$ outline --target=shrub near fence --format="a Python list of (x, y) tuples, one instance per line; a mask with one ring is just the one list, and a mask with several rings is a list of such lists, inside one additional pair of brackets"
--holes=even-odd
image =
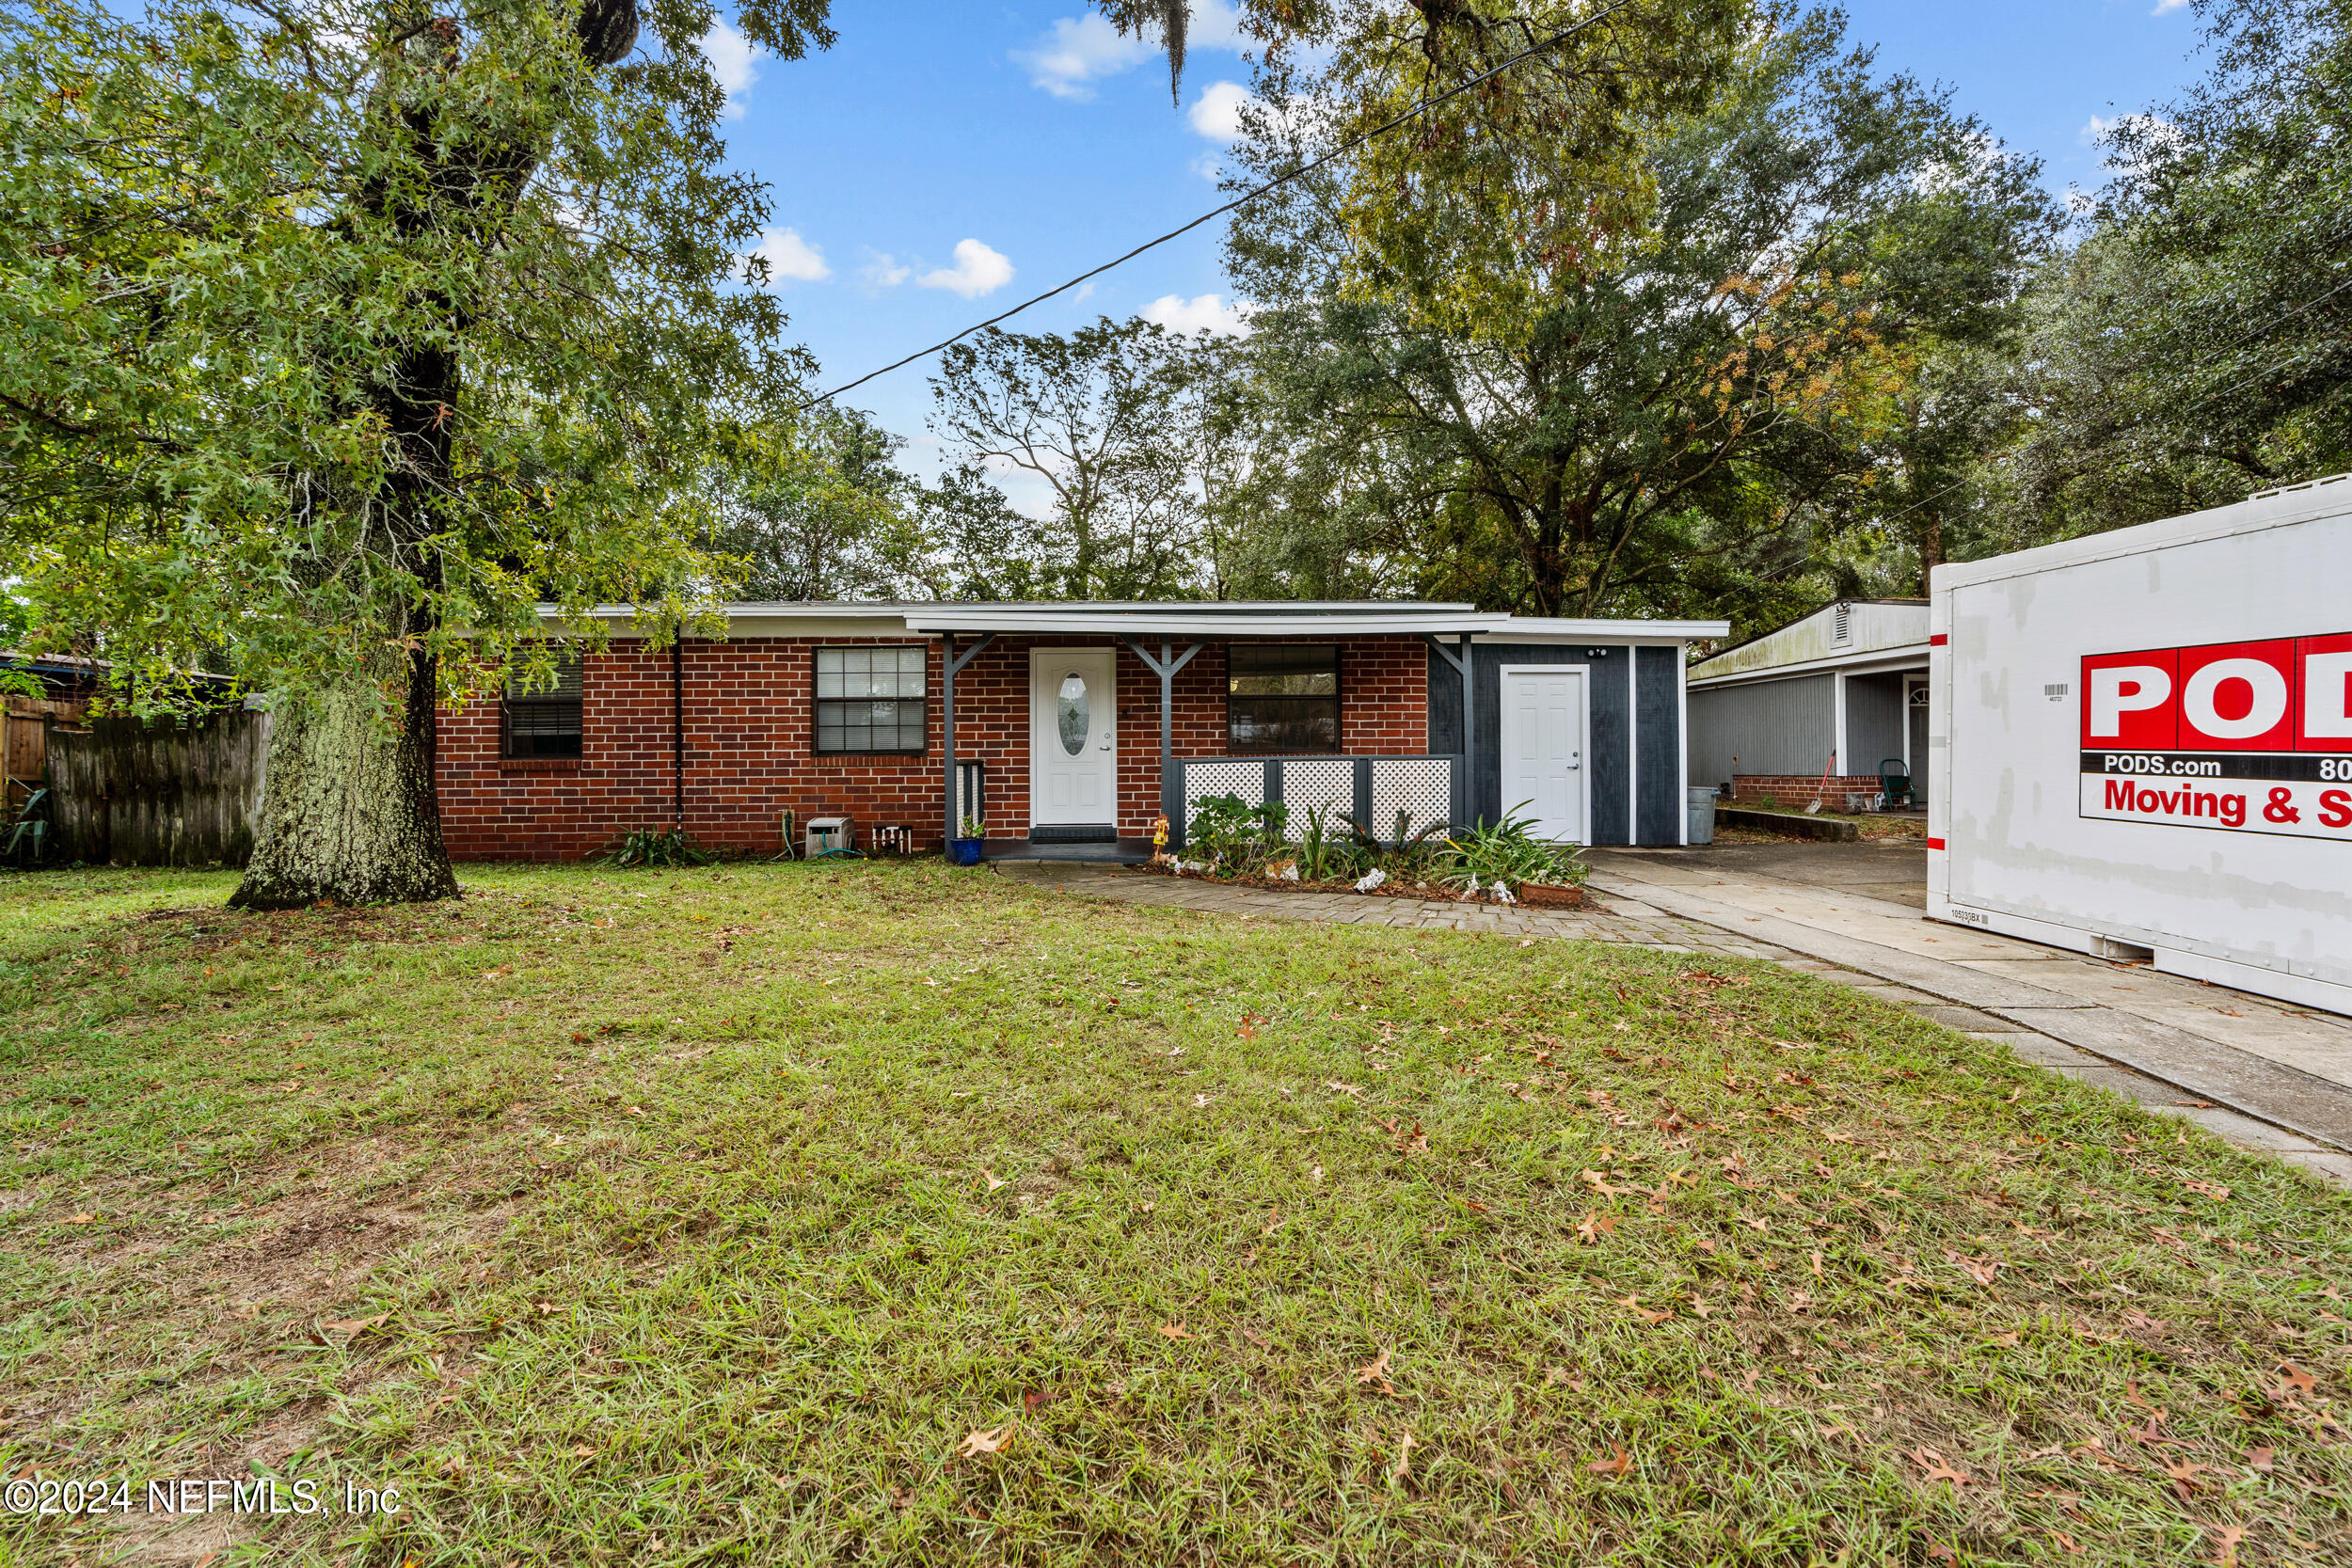
[(52, 860), (156, 865), (244, 864), (250, 856), (260, 816), (269, 730), (267, 714), (235, 708), (212, 714), (191, 725), (150, 724), (129, 718), (93, 719), (83, 731), (56, 729), (49, 737), (48, 767), (58, 847)]

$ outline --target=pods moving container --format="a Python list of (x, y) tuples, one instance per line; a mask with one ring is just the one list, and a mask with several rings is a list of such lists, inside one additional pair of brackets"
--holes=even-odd
[(2158, 969), (2342, 1012), (2352, 1012), (2352, 475), (2258, 495), (2237, 505), (1933, 572), (1928, 911), (1933, 917), (2112, 958), (2150, 958)]

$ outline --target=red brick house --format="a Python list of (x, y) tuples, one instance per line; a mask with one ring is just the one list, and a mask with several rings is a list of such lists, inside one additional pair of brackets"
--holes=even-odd
[(514, 694), (440, 715), (437, 775), (444, 833), (455, 858), (572, 859), (596, 852), (633, 829), (679, 827), (707, 846), (775, 852), (785, 816), (850, 816), (865, 843), (884, 826), (905, 827), (916, 847), (936, 849), (962, 815), (984, 816), (992, 852), (1138, 853), (1163, 812), (1181, 833), (1186, 802), (1213, 793), (1355, 810), (1375, 826), (1496, 816), (1523, 801), (1564, 842), (1682, 843), (1684, 644), (1724, 633), (1722, 623), (1520, 620), (1454, 605), (1363, 602), (1107, 604), (739, 604), (727, 607), (729, 636), (651, 650), (631, 635), (628, 609), (603, 610), (610, 648), (576, 661), (556, 691)]

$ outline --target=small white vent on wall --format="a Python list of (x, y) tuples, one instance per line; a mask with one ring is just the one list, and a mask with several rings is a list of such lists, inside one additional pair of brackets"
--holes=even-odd
[(1850, 643), (1851, 632), (1851, 615), (1852, 606), (1841, 601), (1834, 607), (1833, 619), (1833, 646), (1842, 646)]

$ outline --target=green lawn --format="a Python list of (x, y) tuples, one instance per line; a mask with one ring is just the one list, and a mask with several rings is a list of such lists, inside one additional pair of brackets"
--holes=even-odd
[[(77, 1481), (261, 1476), (316, 1481), (337, 1513), (234, 1519), (0, 1517), (0, 1561), (190, 1560), (400, 1564), (783, 1562), (1527, 1563), (2352, 1561), (2344, 1428), (2348, 1200), (2301, 1177), (1847, 990), (1766, 966), (1504, 938), (1331, 928), (1088, 903), (928, 863), (651, 872), (469, 868), (462, 906), (232, 915), (224, 874), (55, 873), (0, 880), (0, 1046), (8, 1134), (0, 1193), (0, 1455), (9, 1479)], [(340, 1513), (345, 1484), (401, 1489), (397, 1515)]]

